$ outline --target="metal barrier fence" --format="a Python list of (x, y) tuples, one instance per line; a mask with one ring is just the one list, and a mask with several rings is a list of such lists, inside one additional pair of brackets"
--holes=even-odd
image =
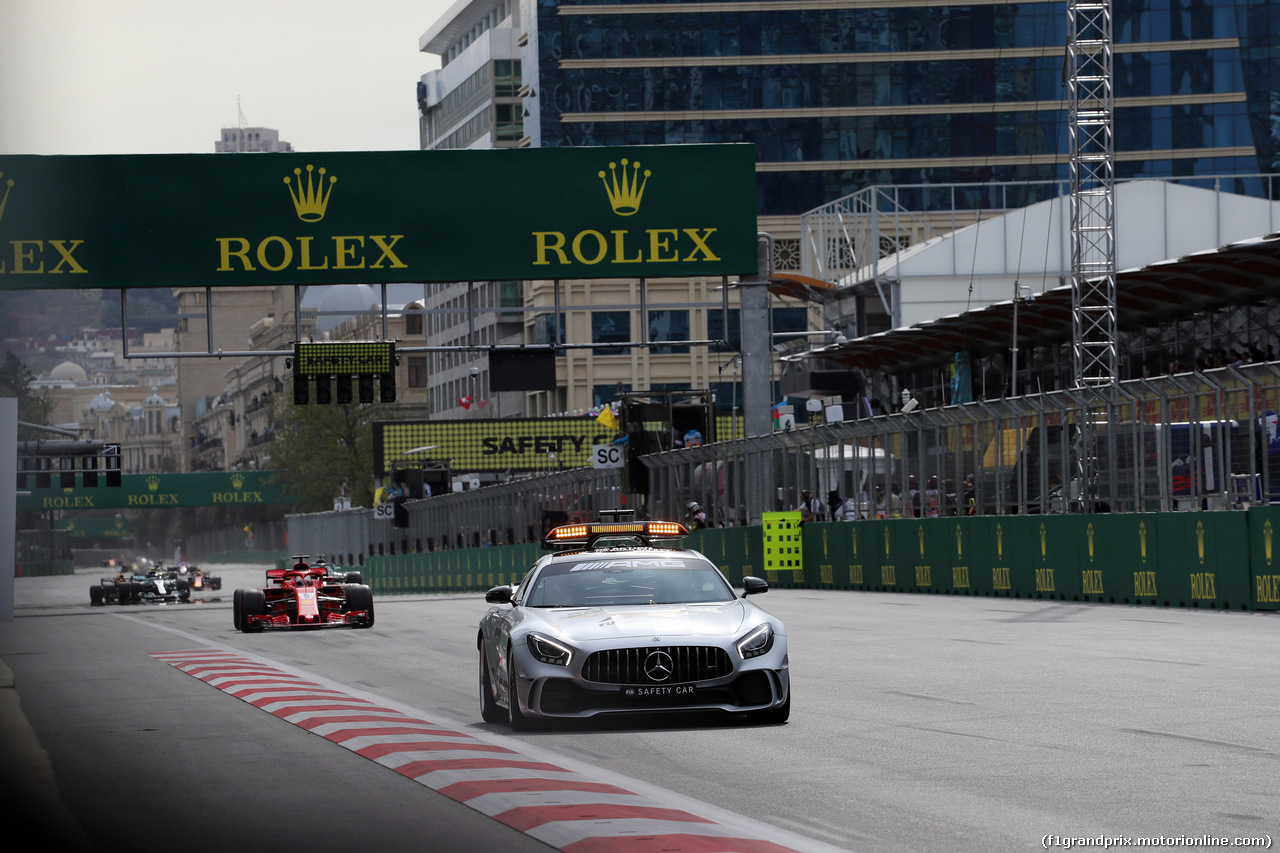
[(570, 469), (503, 484), (406, 502), (408, 527), (394, 527), (392, 514), (366, 509), (288, 516), (289, 540), (296, 553), (324, 554), (342, 565), (363, 565), (368, 557), (540, 542), (546, 530), (557, 524), (598, 518), (600, 510), (624, 505), (619, 469)]
[(291, 552), (325, 554), (343, 565), (364, 565), (366, 558), (537, 542), (550, 525), (598, 518), (600, 510), (629, 505), (651, 518), (686, 519), (688, 502), (698, 501), (713, 527), (759, 526), (764, 513), (795, 508), (803, 489), (824, 502), (829, 492), (837, 491), (846, 520), (943, 516), (1225, 510), (1280, 503), (1280, 364), (1264, 363), (1130, 381), (1113, 386), (986, 401), (817, 425), (646, 456), (651, 491), (647, 499), (624, 493), (619, 469), (575, 469), (406, 503), (408, 527), (395, 527), (391, 515), (363, 509), (287, 517)]
[(762, 513), (795, 508), (804, 489), (824, 503), (832, 490), (842, 499), (842, 516), (850, 520), (887, 517), (1096, 512), (1139, 512), (1228, 509), (1280, 502), (1280, 443), (1275, 412), (1280, 411), (1280, 364), (1261, 363), (1130, 381), (1107, 387), (1078, 389), (914, 411), (821, 425), (647, 456), (652, 490), (648, 510), (653, 517), (683, 518), (688, 500), (699, 501), (714, 526), (759, 525)]
[(288, 526), (286, 522), (252, 523), (247, 531), (243, 526), (230, 527), (194, 534), (181, 539), (168, 539), (162, 553), (149, 556), (169, 562), (180, 547), (184, 558), (197, 562), (215, 558), (223, 560), (231, 559), (252, 562), (271, 560), (288, 551)]

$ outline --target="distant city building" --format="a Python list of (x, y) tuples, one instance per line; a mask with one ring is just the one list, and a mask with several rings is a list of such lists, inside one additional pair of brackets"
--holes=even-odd
[(231, 127), (222, 129), (220, 140), (215, 142), (215, 153), (255, 153), (290, 152), (294, 149), (289, 142), (281, 141), (277, 130), (263, 127)]
[[(565, 350), (557, 360), (559, 388), (527, 393), (508, 393), (483, 416), (536, 416), (591, 409), (617, 400), (619, 393), (635, 390), (716, 390), (719, 411), (727, 414), (741, 397), (737, 374), (721, 368), (734, 354), (681, 344), (692, 340), (733, 339), (737, 328), (737, 291), (730, 294), (730, 329), (725, 329), (720, 278), (659, 279), (648, 280), (485, 282), (429, 285), (424, 307), (429, 313), (423, 331), (427, 346), (450, 347), (552, 343), (558, 326), (560, 341), (620, 345), (596, 350)], [(420, 50), (440, 56), (441, 69), (424, 74), (419, 83), (420, 143), (423, 150), (484, 149), (577, 144), (574, 140), (541, 134), (535, 130), (540, 80), (536, 53), (538, 9), (518, 0), (462, 0), (419, 37)], [(472, 398), (487, 402), (490, 367), (486, 352), (459, 350), (432, 353), (422, 360), (432, 414), (473, 417)], [(792, 323), (798, 315), (801, 331), (822, 312), (799, 306), (787, 316)], [(657, 347), (634, 346), (643, 340), (663, 343)], [(658, 306), (646, 313), (634, 306), (646, 304)], [(786, 226), (798, 235), (798, 218)], [(620, 140), (606, 139), (594, 144), (616, 144)]]
[[(773, 238), (773, 270), (800, 273), (815, 249), (800, 217), (874, 187), (886, 189), (891, 200), (844, 229), (875, 228), (870, 252), (886, 256), (926, 241), (925, 228), (889, 230), (880, 214), (928, 211), (930, 231), (946, 232), (952, 211), (1016, 210), (1059, 195), (1070, 176), (1069, 92), (1064, 80), (1064, 46), (1071, 30), (1067, 3), (1034, 3), (763, 0), (757, 3), (597, 2), (590, 0), (460, 0), (418, 40), (421, 50), (440, 56), (441, 70), (423, 76), (419, 92), (421, 147), (544, 147), (745, 142), (755, 144), (758, 225)], [(1117, 3), (1113, 9), (1116, 178), (1217, 177), (1212, 189), (1266, 198), (1272, 185), (1261, 176), (1280, 165), (1280, 126), (1275, 97), (1279, 52), (1263, 5), (1243, 0), (1207, 0), (1191, 8), (1177, 3)], [(830, 311), (815, 324), (855, 337), (890, 329), (901, 319), (891, 280), (862, 285), (845, 314)], [(694, 304), (715, 301), (695, 286), (679, 298), (665, 290), (648, 301), (691, 302), (689, 336), (711, 335)], [(632, 309), (629, 324), (593, 315), (590, 328), (637, 331), (644, 320)], [(562, 379), (573, 408), (585, 375), (562, 362)], [(526, 284), (526, 306), (549, 306), (550, 282)], [(969, 276), (960, 270), (935, 285), (968, 295)], [(514, 109), (509, 75), (517, 75), (521, 138), (508, 127)], [(658, 379), (639, 361), (627, 367), (638, 384)], [(703, 371), (694, 364), (683, 374), (697, 382)], [(847, 261), (865, 266), (872, 258), (865, 252)], [(995, 301), (990, 295), (967, 306), (975, 309)], [(589, 308), (560, 294), (573, 311)]]

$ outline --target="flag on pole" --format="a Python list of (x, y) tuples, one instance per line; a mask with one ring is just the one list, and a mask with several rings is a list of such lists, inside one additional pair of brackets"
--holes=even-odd
[(606, 405), (596, 418), (597, 421), (611, 430), (616, 431), (619, 429), (618, 421), (612, 410), (611, 406)]

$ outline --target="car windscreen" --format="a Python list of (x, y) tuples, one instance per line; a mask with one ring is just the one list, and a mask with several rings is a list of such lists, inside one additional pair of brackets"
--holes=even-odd
[(684, 558), (596, 558), (578, 561), (547, 564), (533, 579), (524, 602), (529, 607), (606, 607), (630, 605), (715, 603), (734, 600), (737, 596), (715, 567), (704, 561)]

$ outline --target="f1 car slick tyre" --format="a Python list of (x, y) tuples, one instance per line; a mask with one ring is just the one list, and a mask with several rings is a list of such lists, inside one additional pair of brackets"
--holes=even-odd
[(487, 723), (501, 723), (506, 721), (506, 716), (503, 709), (497, 704), (493, 695), (492, 685), (490, 680), (483, 643), (481, 640), (479, 656), (479, 681), (480, 703), (482, 719)]
[(355, 572), (346, 572), (344, 582), (348, 584), (363, 584), (362, 572), (355, 571)]
[(513, 651), (512, 647), (508, 645), (507, 658), (507, 680), (508, 684), (507, 707), (507, 721), (512, 731), (528, 731), (531, 727), (531, 721), (519, 708), (519, 696)]
[(266, 615), (267, 610), (265, 596), (262, 590), (254, 589), (237, 589), (233, 601), (233, 616), (237, 629), (246, 633), (254, 633), (263, 631), (263, 625), (251, 622), (251, 617)]
[(374, 624), (374, 606), (372, 592), (368, 586), (360, 585), (346, 585), (347, 611), (367, 611), (368, 617), (366, 622), (355, 623), (354, 628), (371, 628)]
[(99, 583), (98, 585), (91, 586), (90, 591), (90, 598), (91, 606), (99, 606), (103, 604), (104, 595), (102, 587)]

